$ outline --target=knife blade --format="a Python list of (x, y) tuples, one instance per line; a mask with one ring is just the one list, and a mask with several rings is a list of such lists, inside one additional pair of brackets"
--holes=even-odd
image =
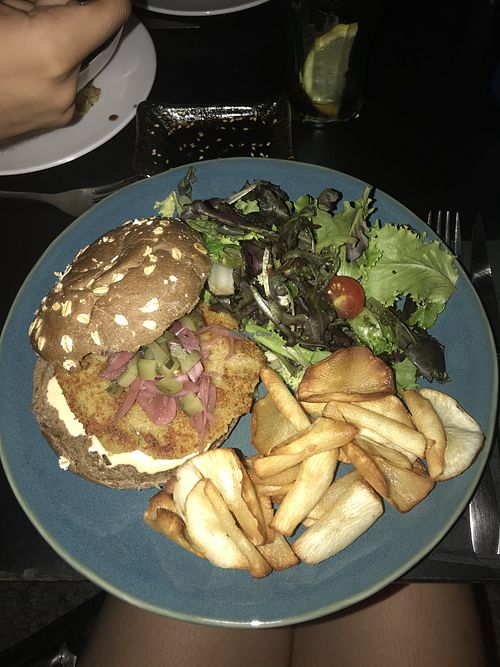
[(479, 213), (475, 219), (472, 231), (472, 246), (471, 251), (470, 274), (471, 280), (480, 298), (490, 323), (495, 340), (500, 334), (500, 320), (497, 302), (497, 297), (488, 255), (486, 236), (482, 217)]
[[(477, 489), (469, 504), (469, 521), (473, 548), (475, 553), (479, 555), (493, 555), (499, 553), (500, 527), (498, 504), (490, 463), (487, 462)], [(495, 289), (490, 262), (489, 262), (485, 231), (482, 216), (478, 214), (473, 223), (470, 269), (471, 280), (482, 303), (490, 323), (494, 336), (500, 335), (500, 320)], [(496, 446), (496, 435), (492, 446)]]
[(180, 21), (173, 19), (167, 19), (160, 17), (144, 17), (142, 21), (146, 28), (156, 30), (183, 29), (193, 29), (201, 27), (196, 24), (192, 23), (188, 23), (184, 21)]

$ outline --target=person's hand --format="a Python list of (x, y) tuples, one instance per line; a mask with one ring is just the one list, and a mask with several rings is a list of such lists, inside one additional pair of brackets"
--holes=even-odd
[(73, 118), (78, 76), (81, 62), (124, 24), (130, 13), (130, 0), (91, 0), (84, 4), (61, 0), (0, 0), (0, 140), (17, 136), (33, 130), (54, 128), (67, 124)]

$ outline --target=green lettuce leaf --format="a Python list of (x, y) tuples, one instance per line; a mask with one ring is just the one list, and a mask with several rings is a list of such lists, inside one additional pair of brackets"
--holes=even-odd
[(453, 264), (454, 258), (452, 254), (444, 250), (439, 241), (425, 242), (421, 235), (406, 227), (401, 227), (391, 224), (380, 225), (376, 224), (370, 230), (368, 247), (363, 256), (363, 264), (357, 264), (361, 279), (367, 298), (372, 297), (385, 306), (393, 306), (401, 296), (409, 296), (417, 306), (408, 324), (417, 324), (427, 329), (432, 326), (455, 290), (458, 274)]
[(418, 386), (416, 381), (417, 377), (417, 370), (414, 364), (406, 357), (403, 361), (392, 363), (397, 390), (406, 389), (413, 389)]
[(245, 324), (243, 331), (265, 351), (268, 361), (272, 368), (278, 372), (286, 383), (293, 389), (297, 388), (307, 367), (322, 360), (331, 354), (330, 350), (319, 349), (310, 351), (299, 344), (288, 346), (282, 336), (275, 331), (271, 321), (264, 327), (251, 320)]
[(317, 215), (312, 219), (316, 227), (315, 231), (316, 239), (316, 254), (321, 253), (324, 249), (332, 247), (337, 248), (344, 246), (345, 252), (344, 257), (353, 260), (363, 253), (367, 245), (367, 234), (368, 230), (367, 219), (370, 213), (371, 200), (369, 196), (372, 187), (367, 186), (360, 198), (352, 202), (344, 202), (342, 211), (335, 212), (333, 216), (319, 208)]
[(370, 309), (365, 307), (358, 316), (350, 320), (350, 327), (359, 343), (365, 345), (371, 349), (375, 355), (390, 354), (399, 349), (397, 335), (393, 326), (381, 319)]
[(162, 217), (177, 217), (180, 213), (182, 206), (177, 195), (176, 191), (171, 191), (164, 200), (158, 201), (155, 203), (154, 207)]
[(393, 355), (400, 356), (404, 354), (413, 365), (418, 373), (430, 381), (435, 380), (442, 382), (448, 379), (445, 366), (444, 349), (429, 333), (418, 325), (411, 325), (400, 317), (399, 311), (395, 312), (369, 296), (363, 311), (351, 321), (351, 327), (359, 342), (368, 346), (377, 355)]

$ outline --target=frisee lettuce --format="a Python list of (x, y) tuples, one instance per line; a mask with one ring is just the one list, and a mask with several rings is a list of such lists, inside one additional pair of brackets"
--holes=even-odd
[[(427, 329), (432, 326), (454, 292), (459, 273), (454, 265), (454, 256), (444, 250), (438, 240), (425, 242), (421, 235), (405, 226), (377, 223), (368, 230), (368, 245), (366, 251), (351, 267), (350, 276), (355, 270), (368, 298), (372, 297), (385, 306), (392, 306), (402, 297), (410, 297), (417, 307), (407, 322)], [(341, 274), (344, 265), (338, 270)]]

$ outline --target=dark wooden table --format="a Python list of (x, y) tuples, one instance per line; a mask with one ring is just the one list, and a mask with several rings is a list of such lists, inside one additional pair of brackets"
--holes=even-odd
[[(295, 159), (335, 168), (379, 187), (424, 219), (429, 209), (459, 209), (467, 239), (473, 215), (481, 209), (490, 241), (500, 239), (498, 195), (500, 191), (500, 105), (492, 83), (500, 58), (499, 10), (496, 3), (483, 0), (470, 1), (460, 7), (448, 0), (433, 4), (425, 0), (410, 6), (390, 0), (380, 1), (380, 16), (367, 67), (366, 97), (359, 118), (321, 128), (293, 122), (293, 144)], [(251, 103), (276, 94), (282, 89), (290, 61), (283, 1), (274, 0), (251, 10), (218, 16), (195, 18), (196, 29), (150, 29), (158, 54), (158, 71), (150, 98), (170, 104)], [(73, 220), (49, 205), (26, 201), (0, 199), (2, 242), (0, 321), (2, 325), (21, 283), (48, 244)], [(131, 122), (116, 137), (87, 155), (58, 167), (35, 173), (0, 177), (0, 189), (56, 191), (114, 181), (133, 172), (136, 134), (135, 122)], [(81, 578), (47, 546), (20, 509), (0, 469), (0, 527), (3, 537), (0, 553), (0, 578), (66, 579)], [(472, 556), (466, 521), (462, 517), (441, 546), (406, 576), (411, 579), (487, 581), (500, 578), (498, 562), (480, 562)], [(149, 18), (168, 18), (136, 9), (137, 16), (147, 22)], [(448, 558), (443, 553), (462, 554)], [(500, 244), (490, 246), (498, 253)]]

